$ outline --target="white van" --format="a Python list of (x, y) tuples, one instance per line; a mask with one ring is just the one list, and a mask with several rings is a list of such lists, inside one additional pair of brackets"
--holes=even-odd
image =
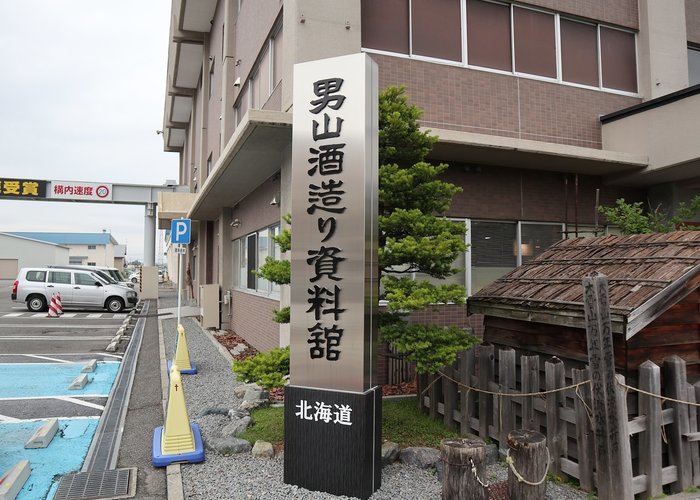
[(115, 283), (132, 288), (134, 288), (134, 284), (130, 281), (116, 268), (104, 266), (97, 266), (77, 265), (70, 264), (66, 265), (51, 265), (47, 267), (54, 268), (77, 269), (94, 272), (110, 283)]
[(19, 273), (13, 285), (11, 296), (13, 302), (25, 303), (28, 310), (35, 312), (46, 311), (53, 294), (60, 293), (63, 308), (94, 308), (105, 309), (115, 313), (135, 306), (138, 300), (136, 292), (128, 287), (117, 284), (111, 283), (96, 273), (88, 270), (61, 268), (22, 268)]

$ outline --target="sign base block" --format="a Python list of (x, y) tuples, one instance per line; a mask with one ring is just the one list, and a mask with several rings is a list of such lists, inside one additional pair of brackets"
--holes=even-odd
[(345, 392), (294, 386), (286, 386), (285, 394), (284, 482), (312, 490), (365, 499), (369, 498), (381, 485), (381, 412), (382, 394), (381, 387), (376, 387), (364, 393)]

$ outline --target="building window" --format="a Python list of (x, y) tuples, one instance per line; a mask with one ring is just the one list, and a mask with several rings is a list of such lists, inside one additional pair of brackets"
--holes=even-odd
[(689, 85), (692, 86), (700, 84), (700, 48), (690, 47), (688, 49), (688, 57), (689, 79)]
[[(393, 53), (401, 56), (429, 58), (476, 69), (502, 71), (531, 78), (539, 78), (615, 92), (637, 94), (636, 35), (631, 31), (566, 18), (555, 12), (491, 0), (362, 0), (362, 47), (367, 50)], [(466, 52), (461, 49), (466, 39)]]
[(88, 249), (90, 250), (94, 250), (96, 249), (96, 245), (88, 245)]
[(282, 67), (283, 59), (282, 55), (283, 47), (283, 31), (281, 27), (272, 37), (272, 74), (273, 90), (281, 81), (283, 72)]
[(519, 237), (520, 246), (519, 265), (526, 263), (543, 253), (549, 247), (563, 238), (564, 226), (560, 223), (556, 224), (544, 223), (532, 223), (520, 222), (520, 239)]
[(409, 54), (409, 0), (361, 0), (361, 21), (362, 25), (361, 40), (362, 47), (402, 54)]
[(637, 92), (637, 80), (635, 34), (629, 32), (600, 26), (600, 32), (602, 79), (602, 87), (632, 92)]
[(597, 26), (562, 18), (560, 23), (561, 43), (562, 77), (563, 81), (598, 87), (599, 83), (598, 58), (598, 43)]
[(517, 264), (517, 253), (512, 249), (517, 246), (517, 224), (514, 222), (472, 221), (470, 230), (471, 240), (471, 245), (469, 249), (471, 258), (471, 290), (472, 294), (514, 269)]
[(96, 266), (96, 262), (92, 262), (88, 261), (87, 264), (89, 266)]
[(472, 0), (467, 3), (467, 34), (468, 60), (471, 65), (497, 69), (511, 72), (512, 66), (511, 43), (510, 10), (509, 5), (493, 3), (479, 0)]
[(213, 57), (210, 63), (209, 75), (208, 84), (208, 98), (211, 99), (213, 92), (214, 81), (215, 63)]
[(264, 52), (260, 60), (257, 71), (259, 82), (259, 107), (262, 108), (265, 104), (270, 95), (271, 87), (271, 71), (270, 64), (271, 66), (269, 42), (266, 42)]
[(411, 51), (413, 54), (458, 62), (462, 62), (461, 21), (462, 14), (460, 2), (453, 0), (411, 0), (411, 21), (412, 43)]
[(513, 7), (513, 32), (515, 55), (515, 72), (524, 73), (551, 78), (557, 78), (555, 27), (555, 16), (551, 14), (524, 8)]
[(69, 264), (73, 265), (77, 265), (82, 264), (84, 258), (82, 257), (73, 257), (69, 256)]
[(279, 286), (257, 275), (255, 271), (264, 263), (266, 258), (270, 257), (278, 259), (280, 255), (279, 247), (272, 237), (279, 234), (279, 225), (274, 225), (233, 241), (234, 277), (234, 287), (258, 292), (267, 295), (279, 293)]
[(236, 125), (240, 124), (241, 121), (247, 112), (249, 107), (249, 84), (246, 84), (244, 89), (241, 93), (236, 105), (235, 109), (236, 119)]
[(207, 160), (207, 176), (208, 178), (210, 174), (212, 169), (212, 154), (211, 152)]

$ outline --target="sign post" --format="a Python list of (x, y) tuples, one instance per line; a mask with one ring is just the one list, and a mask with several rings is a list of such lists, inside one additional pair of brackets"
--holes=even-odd
[(284, 481), (310, 489), (366, 499), (379, 488), (381, 481), (381, 389), (376, 382), (376, 360), (378, 289), (377, 251), (378, 125), (377, 66), (366, 54), (352, 55), (297, 64), (294, 69), (292, 178), (294, 235), (295, 243), (292, 248), (290, 374), (291, 385), (285, 389), (285, 436)]
[(178, 292), (177, 315), (177, 325), (180, 325), (181, 317), (182, 276), (182, 254), (186, 253), (186, 249), (185, 245), (189, 244), (191, 239), (191, 219), (175, 219), (171, 221), (171, 244), (176, 245), (175, 251), (178, 255)]

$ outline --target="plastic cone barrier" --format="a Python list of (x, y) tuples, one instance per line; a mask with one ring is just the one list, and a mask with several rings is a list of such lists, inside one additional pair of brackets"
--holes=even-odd
[(164, 454), (178, 454), (191, 452), (195, 450), (194, 436), (191, 429), (187, 411), (180, 373), (176, 364), (174, 364), (170, 372), (170, 385), (165, 424), (162, 439), (162, 450)]
[(178, 325), (177, 328), (178, 335), (175, 356), (173, 364), (177, 366), (182, 374), (196, 374), (197, 372), (196, 364), (190, 360), (190, 357), (188, 349), (186, 333), (182, 325)]
[(61, 300), (60, 293), (57, 292), (55, 295), (55, 301), (57, 312), (60, 316), (64, 313)]
[(201, 432), (197, 424), (189, 422), (181, 376), (176, 364), (172, 365), (170, 372), (170, 383), (165, 425), (155, 429), (153, 439), (153, 449), (152, 464), (158, 467), (166, 466), (172, 463), (188, 462), (195, 463), (203, 461), (205, 457)]
[(48, 317), (58, 317), (59, 315), (56, 306), (55, 296), (53, 295), (52, 295), (47, 316)]

